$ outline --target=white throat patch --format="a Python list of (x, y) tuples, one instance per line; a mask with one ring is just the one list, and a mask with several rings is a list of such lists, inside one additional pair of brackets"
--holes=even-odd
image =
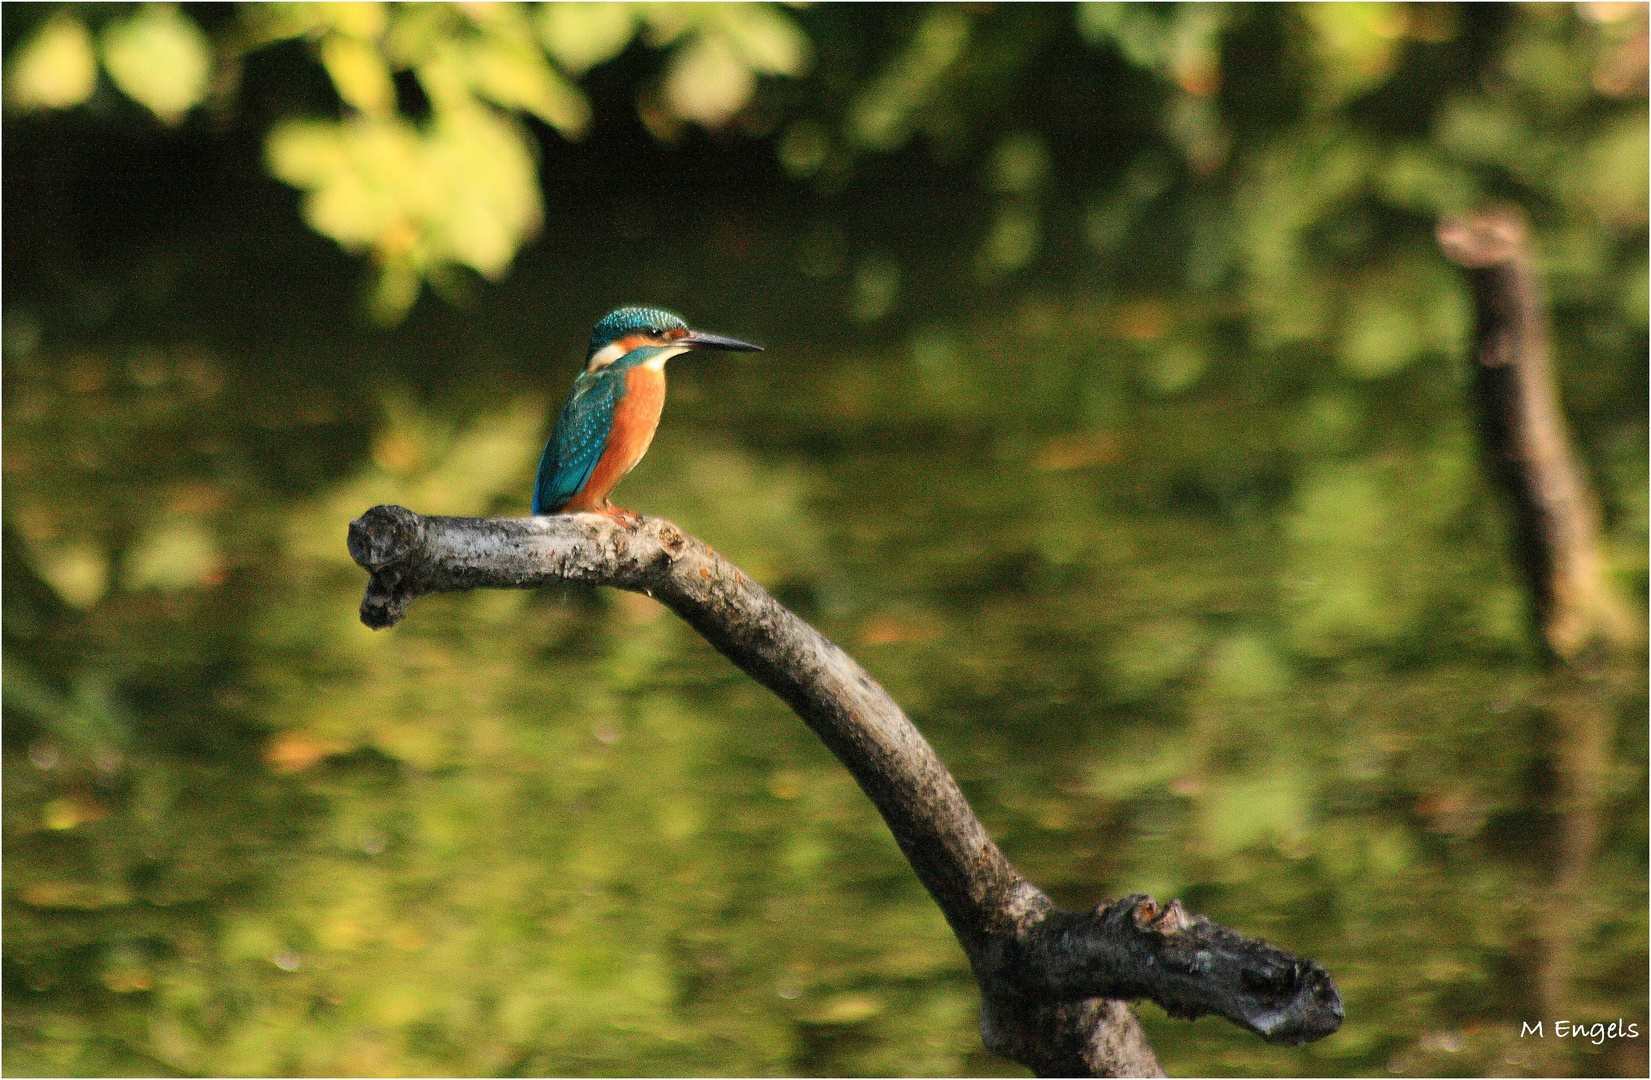
[[(629, 353), (620, 340), (609, 344), (596, 352), (587, 363), (586, 371), (593, 372), (609, 366)], [(666, 347), (645, 362), (643, 366), (656, 370), (661, 370), (668, 359), (688, 351), (687, 345)]]
[(688, 346), (675, 346), (666, 348), (645, 361), (643, 366), (651, 370), (662, 371), (667, 360), (673, 357), (689, 351)]

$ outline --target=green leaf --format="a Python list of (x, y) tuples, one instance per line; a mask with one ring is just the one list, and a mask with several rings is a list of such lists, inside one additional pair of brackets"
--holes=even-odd
[(931, 97), (941, 77), (959, 59), (971, 32), (970, 16), (953, 8), (931, 7), (907, 48), (850, 106), (846, 127), (853, 141), (871, 150), (890, 151), (901, 146), (912, 133), (912, 117)]
[(994, 148), (989, 161), (988, 187), (993, 191), (1006, 194), (1030, 194), (1042, 185), (1050, 170), (1049, 153), (1042, 139), (1034, 132), (1022, 131), (1005, 138)]
[(1172, 47), (1170, 27), (1160, 19), (1153, 6), (1118, 2), (1085, 2), (1076, 5), (1076, 24), (1080, 33), (1091, 46), (1098, 46), (1111, 42), (1130, 64), (1155, 71), (1166, 63)]
[(1011, 202), (1000, 209), (987, 236), (978, 260), (979, 270), (988, 277), (1021, 269), (1031, 262), (1041, 245), (1043, 229), (1040, 216), (1035, 208)]
[(208, 584), (221, 573), (222, 558), (215, 540), (203, 524), (185, 517), (160, 522), (141, 536), (126, 556), (123, 577), (125, 587), (132, 590), (152, 588), (165, 592), (173, 592)]
[(1647, 201), (1651, 194), (1651, 185), (1648, 181), (1648, 163), (1651, 159), (1646, 113), (1640, 109), (1605, 126), (1582, 147), (1569, 171), (1567, 186), (1579, 202), (1588, 207), (1601, 219), (1623, 231), (1645, 228), (1647, 219)]
[(1396, 66), (1399, 46), (1407, 25), (1407, 15), (1403, 4), (1378, 3), (1311, 3), (1302, 5), (1299, 9), (1311, 34), (1311, 43), (1320, 60), (1318, 78), (1320, 92), (1326, 104), (1334, 105), (1375, 88), (1385, 82)]
[(1394, 296), (1387, 280), (1379, 280), (1355, 295), (1338, 343), (1338, 359), (1343, 369), (1360, 378), (1373, 379), (1384, 378), (1408, 366), (1425, 348), (1424, 328), (1418, 324), (1413, 307), (1404, 296)]

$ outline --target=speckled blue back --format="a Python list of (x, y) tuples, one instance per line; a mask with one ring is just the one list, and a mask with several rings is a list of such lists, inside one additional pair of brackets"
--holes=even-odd
[(577, 494), (589, 478), (605, 449), (617, 407), (625, 392), (626, 372), (609, 367), (597, 372), (586, 372), (579, 376), (544, 451), (537, 476), (531, 512), (535, 515), (557, 512)]

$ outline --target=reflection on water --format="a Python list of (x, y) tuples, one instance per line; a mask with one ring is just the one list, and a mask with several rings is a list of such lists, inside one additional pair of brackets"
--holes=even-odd
[[(962, 954), (864, 797), (799, 722), (649, 598), (605, 592), (480, 593), (423, 600), (399, 629), (374, 635), (355, 619), (363, 580), (343, 549), (345, 523), (377, 501), (434, 513), (525, 513), (533, 465), (563, 378), (486, 376), (480, 392), (452, 371), (419, 396), (346, 371), (309, 385), (291, 374), (296, 353), (121, 344), (67, 351), (9, 337), (5, 392), (6, 1068), (14, 1073), (1014, 1074), (979, 1047), (976, 994)], [(675, 365), (665, 426), (622, 501), (699, 533), (859, 657), (927, 732), (1012, 860), (1067, 905), (1150, 891), (1325, 963), (1342, 987), (1349, 1020), (1338, 1035), (1302, 1050), (1271, 1048), (1214, 1019), (1188, 1024), (1141, 1012), (1171, 1073), (1598, 1073), (1643, 1067), (1641, 1042), (1520, 1038), (1521, 1020), (1635, 1021), (1646, 1031), (1646, 739), (1643, 665), (1593, 680), (1549, 681), (1531, 655), (1498, 507), (1480, 482), (1458, 381), (1442, 359), (1372, 384), (1250, 357), (1172, 306), (1049, 296), (965, 323), (932, 323), (875, 352), (820, 352), (805, 322), (765, 337), (766, 357)], [(1644, 428), (1627, 408), (1607, 473), (1643, 488)], [(1626, 514), (1613, 540), (1622, 566), (1644, 570), (1644, 522)]]

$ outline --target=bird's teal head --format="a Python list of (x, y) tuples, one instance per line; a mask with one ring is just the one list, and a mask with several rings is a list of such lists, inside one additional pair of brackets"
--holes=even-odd
[(696, 348), (705, 348), (740, 351), (761, 351), (761, 347), (733, 339), (691, 330), (684, 320), (672, 313), (657, 308), (641, 307), (623, 307), (612, 312), (600, 320), (593, 329), (587, 353), (586, 371), (595, 371), (614, 363), (640, 349), (648, 348), (652, 353), (663, 348), (684, 351)]

